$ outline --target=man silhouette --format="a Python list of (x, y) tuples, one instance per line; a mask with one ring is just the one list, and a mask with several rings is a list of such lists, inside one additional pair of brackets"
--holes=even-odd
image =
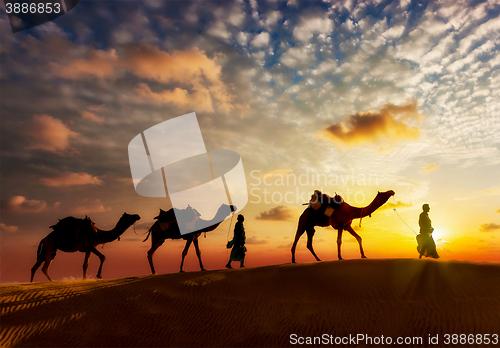
[(437, 254), (436, 247), (435, 243), (432, 237), (432, 232), (435, 230), (432, 227), (431, 221), (428, 215), (429, 210), (430, 212), (430, 207), (427, 203), (422, 206), (423, 212), (420, 214), (419, 219), (420, 233), (417, 237), (418, 247), (417, 245), (417, 250), (419, 253), (419, 258), (422, 258), (422, 256), (437, 258), (440, 256)]

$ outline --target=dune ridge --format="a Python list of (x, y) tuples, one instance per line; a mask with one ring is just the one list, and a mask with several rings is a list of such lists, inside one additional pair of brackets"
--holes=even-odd
[(487, 263), (402, 259), (369, 259), (290, 264), (252, 268), (171, 274), (107, 280), (4, 285), (0, 286), (0, 300), (1, 316), (0, 342), (1, 346), (24, 347), (95, 347), (210, 346), (229, 347), (272, 346), (277, 347), (292, 346), (289, 336), (312, 337), (327, 334), (336, 337), (363, 334), (373, 337), (424, 337), (448, 334), (500, 334), (500, 263)]

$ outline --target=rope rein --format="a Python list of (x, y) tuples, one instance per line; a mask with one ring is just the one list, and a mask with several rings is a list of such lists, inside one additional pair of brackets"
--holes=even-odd
[[(236, 212), (232, 212), (232, 215), (228, 231), (227, 236), (227, 242), (229, 242), (229, 235), (231, 228), (232, 223), (235, 213)], [(226, 257), (227, 255), (229, 251), (230, 250), (226, 248)], [(227, 243), (226, 244), (227, 246)]]
[[(415, 235), (419, 235), (411, 228), (412, 227), (408, 225), (399, 214), (397, 210), (395, 209), (397, 208), (393, 208), (393, 210), (398, 216), (405, 225), (413, 231)], [(393, 202), (396, 201), (395, 200), (393, 195)], [(394, 204), (395, 207), (396, 205), (396, 203), (393, 203)]]
[(415, 235), (419, 235), (404, 221), (397, 211), (395, 207), (394, 209), (393, 209), (401, 220), (401, 222), (402, 220), (404, 224), (405, 222), (405, 225), (409, 227), (415, 234)]

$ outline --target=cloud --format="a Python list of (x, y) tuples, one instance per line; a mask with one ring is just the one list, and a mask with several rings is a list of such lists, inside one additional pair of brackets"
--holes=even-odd
[(78, 215), (87, 215), (91, 213), (97, 213), (106, 212), (111, 210), (111, 207), (104, 207), (104, 206), (99, 199), (98, 199), (91, 202), (86, 206), (80, 206), (73, 209), (72, 208), (72, 213)]
[(196, 48), (183, 51), (175, 50), (170, 53), (161, 50), (155, 46), (147, 44), (131, 44), (123, 47), (119, 56), (114, 49), (105, 51), (88, 48), (86, 58), (73, 60), (67, 64), (51, 63), (52, 71), (56, 76), (72, 79), (85, 79), (89, 77), (107, 78), (111, 79), (118, 78), (122, 73), (129, 72), (140, 78), (144, 78), (164, 84), (176, 85), (176, 89), (159, 92), (148, 91), (143, 85), (139, 87), (139, 95), (153, 100), (173, 103), (180, 98), (176, 105), (196, 104), (201, 100), (204, 104), (206, 110), (213, 112), (213, 108), (208, 106), (217, 100), (219, 109), (227, 113), (234, 108), (229, 92), (222, 80), (222, 67), (216, 61), (220, 54), (212, 59), (208, 58), (204, 52)]
[(286, 52), (284, 52), (280, 58), (280, 61), (285, 65), (292, 68), (295, 68), (299, 66), (304, 65), (310, 64), (313, 59), (312, 52), (311, 53), (312, 47), (308, 45), (304, 47), (293, 47), (289, 48)]
[(0, 232), (5, 233), (13, 233), (17, 231), (18, 230), (18, 226), (8, 226), (3, 223), (0, 223)]
[(267, 13), (264, 16), (265, 19), (263, 21), (264, 26), (268, 29), (271, 29), (271, 27), (275, 26), (282, 17), (282, 16), (281, 12), (277, 11), (271, 11)]
[(254, 47), (265, 47), (269, 45), (270, 37), (268, 33), (267, 32), (263, 32), (255, 36), (251, 43)]
[(431, 163), (427, 166), (421, 170), (421, 172), (426, 173), (431, 172), (437, 169), (438, 167), (438, 165), (434, 162)]
[(480, 229), (481, 232), (491, 232), (500, 229), (500, 224), (490, 223), (484, 223), (486, 224), (481, 224)]
[(268, 244), (269, 242), (268, 240), (262, 239), (259, 240), (257, 237), (253, 236), (250, 237), (246, 239), (246, 244), (259, 245)]
[(88, 119), (95, 122), (99, 124), (101, 124), (104, 122), (104, 118), (100, 116), (98, 116), (94, 113), (87, 111), (81, 111), (81, 116), (86, 119)]
[(45, 115), (35, 115), (31, 123), (26, 128), (26, 132), (31, 138), (31, 144), (26, 148), (31, 149), (39, 149), (60, 154), (64, 154), (70, 150), (70, 139), (78, 136), (78, 133), (71, 131), (62, 121), (51, 116), (43, 114)]
[(401, 201), (397, 201), (396, 203), (387, 203), (381, 206), (378, 210), (385, 210), (401, 208), (411, 207), (414, 205), (410, 203), (405, 203)]
[(214, 24), (208, 31), (207, 29), (207, 33), (213, 36), (228, 40), (230, 39), (232, 35), (231, 34), (224, 23), (220, 21)]
[(8, 200), (7, 205), (7, 210), (17, 213), (39, 213), (47, 209), (47, 203), (42, 200), (31, 200), (27, 199), (23, 196), (18, 195), (13, 197)]
[(87, 173), (82, 172), (78, 173), (70, 172), (64, 172), (52, 178), (44, 178), (40, 179), (40, 183), (46, 186), (53, 187), (63, 187), (83, 185), (102, 185), (103, 181), (99, 178)]
[[(232, 104), (230, 95), (221, 79), (222, 67), (216, 63), (216, 58), (212, 59), (208, 58), (203, 51), (196, 49), (184, 51), (174, 51), (170, 54), (150, 45), (136, 45), (129, 47), (126, 51), (123, 65), (137, 76), (150, 79), (161, 83), (178, 85), (175, 89), (162, 92), (156, 94), (150, 91), (149, 96), (156, 101), (161, 100), (173, 103), (178, 98), (178, 105), (202, 103), (202, 107), (208, 111), (213, 111), (212, 103), (218, 101), (218, 108), (223, 111), (228, 112), (234, 108)], [(148, 95), (147, 89), (141, 86), (144, 97)]]
[(387, 142), (383, 145), (390, 145), (400, 141), (406, 140), (417, 139), (420, 137), (420, 131), (418, 127), (412, 126), (404, 121), (421, 121), (422, 117), (417, 110), (417, 101), (415, 100), (403, 106), (398, 106), (390, 103), (385, 105), (378, 111), (374, 111), (362, 112), (348, 116), (343, 122), (339, 122), (315, 134), (329, 140), (348, 146), (371, 142), (375, 143), (380, 142)]
[(266, 212), (261, 212), (260, 215), (256, 216), (257, 221), (258, 220), (282, 221), (290, 220), (297, 217), (297, 209), (287, 206), (281, 205), (273, 208)]
[(49, 63), (52, 71), (56, 76), (58, 76), (70, 79), (77, 79), (89, 76), (93, 76), (101, 78), (112, 77), (115, 75), (115, 69), (120, 63), (117, 55), (115, 49), (110, 49), (109, 51), (99, 50), (88, 48), (86, 51), (86, 58), (75, 59), (66, 65), (53, 62)]
[(320, 34), (322, 33), (328, 35), (333, 31), (334, 24), (332, 20), (327, 17), (327, 14), (322, 14), (322, 15), (310, 17), (302, 17), (299, 24), (294, 28), (293, 33), (294, 37), (298, 40), (303, 42), (311, 39), (314, 34)]
[(499, 208), (496, 212), (496, 213), (500, 213), (500, 209)]
[(151, 100), (159, 104), (171, 104), (180, 107), (195, 106), (196, 111), (203, 111), (212, 112), (214, 111), (212, 98), (211, 97), (207, 90), (195, 91), (190, 94), (187, 90), (180, 88), (176, 88), (171, 91), (169, 90), (165, 90), (157, 93), (153, 92), (147, 84), (141, 83), (135, 90), (138, 96)]

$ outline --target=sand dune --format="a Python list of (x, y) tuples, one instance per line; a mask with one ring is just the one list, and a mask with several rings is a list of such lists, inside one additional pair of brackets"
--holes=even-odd
[[(295, 339), (325, 335), (340, 338), (362, 334), (373, 338), (390, 337), (394, 341), (399, 337), (422, 337), (423, 341), (404, 346), (429, 346), (427, 339), (438, 335), (439, 346), (444, 346), (444, 334), (500, 334), (500, 264), (425, 260), (386, 259), (382, 260), (352, 260), (281, 265), (255, 268), (184, 273), (109, 280), (6, 285), (0, 286), (1, 304), (1, 320), (0, 343), (4, 346), (78, 346), (133, 347), (154, 346), (293, 346), (290, 335), (296, 334)], [(359, 341), (357, 346), (373, 346), (364, 341)]]

